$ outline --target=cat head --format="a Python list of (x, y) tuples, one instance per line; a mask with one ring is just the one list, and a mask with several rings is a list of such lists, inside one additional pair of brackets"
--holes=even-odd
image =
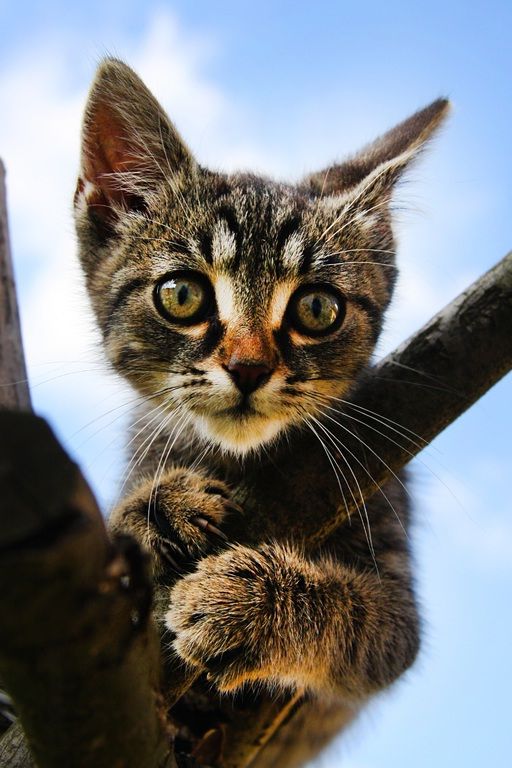
[(99, 68), (89, 96), (84, 119), (80, 173), (75, 196), (75, 214), (82, 267), (109, 360), (151, 404), (174, 417), (168, 423), (191, 424), (199, 436), (238, 455), (272, 441), (286, 429), (315, 417), (334, 398), (345, 398), (373, 352), (382, 324), (383, 314), (391, 298), (396, 273), (390, 206), (393, 187), (446, 115), (449, 104), (439, 99), (379, 138), (354, 157), (312, 175), (294, 186), (246, 174), (225, 175), (202, 168), (195, 160), (165, 113), (135, 73), (119, 60), (106, 59)]

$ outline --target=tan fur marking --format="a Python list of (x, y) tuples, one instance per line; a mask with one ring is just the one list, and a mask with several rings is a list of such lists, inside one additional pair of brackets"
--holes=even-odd
[(228, 275), (224, 273), (220, 273), (214, 278), (213, 283), (215, 291), (218, 310), (220, 319), (226, 323), (235, 323), (237, 316), (232, 278)]
[(280, 283), (275, 287), (270, 306), (270, 324), (272, 329), (276, 330), (281, 326), (283, 319), (290, 298), (297, 286), (297, 282), (288, 281), (285, 283)]

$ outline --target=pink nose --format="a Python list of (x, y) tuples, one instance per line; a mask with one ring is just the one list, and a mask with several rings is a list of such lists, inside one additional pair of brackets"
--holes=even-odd
[(234, 358), (223, 368), (228, 372), (236, 386), (244, 395), (248, 395), (262, 386), (268, 381), (272, 373), (272, 369), (266, 365), (258, 362), (254, 363), (242, 362)]

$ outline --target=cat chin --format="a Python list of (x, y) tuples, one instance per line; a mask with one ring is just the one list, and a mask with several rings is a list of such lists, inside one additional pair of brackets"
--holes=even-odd
[(193, 415), (193, 421), (196, 429), (202, 440), (213, 443), (229, 453), (242, 456), (252, 452), (256, 452), (263, 445), (273, 441), (278, 437), (288, 425), (288, 421), (277, 418), (268, 418), (261, 416), (249, 416), (236, 419), (218, 416), (203, 416)]

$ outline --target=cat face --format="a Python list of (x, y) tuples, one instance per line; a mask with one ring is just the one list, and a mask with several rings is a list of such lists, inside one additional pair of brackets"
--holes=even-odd
[[(388, 253), (383, 263), (368, 258), (370, 242), (375, 240), (374, 224), (349, 212), (333, 218), (331, 199), (321, 201), (293, 189), (245, 177), (223, 178), (219, 195), (219, 178), (206, 174), (177, 199), (169, 198), (125, 221), (112, 259), (110, 289), (102, 297), (106, 350), (114, 366), (154, 402), (180, 409), (204, 437), (232, 451), (243, 452), (272, 439), (290, 424), (301, 422), (307, 413), (316, 413), (328, 395), (343, 397), (372, 352), (381, 324), (381, 313), (389, 298), (394, 272)], [(379, 236), (392, 248), (390, 232), (384, 229)]]
[(446, 103), (437, 101), (348, 162), (312, 176), (295, 187), (247, 175), (223, 176), (199, 167), (156, 102), (134, 73), (121, 63), (110, 60), (102, 64), (90, 96), (85, 118), (81, 172), (74, 201), (81, 258), (109, 360), (155, 408), (192, 428), (208, 442), (239, 455), (255, 449), (328, 408), (331, 398), (345, 398), (372, 354), (394, 283), (395, 273), (389, 202), (393, 184), (446, 111)]

